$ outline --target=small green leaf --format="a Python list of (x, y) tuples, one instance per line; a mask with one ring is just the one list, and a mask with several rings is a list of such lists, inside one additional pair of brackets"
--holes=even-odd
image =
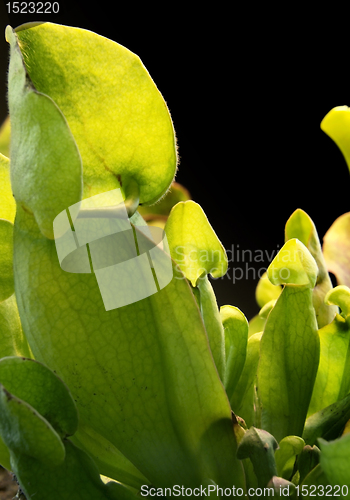
[(285, 237), (286, 241), (296, 238), (302, 242), (308, 249), (315, 260), (318, 268), (318, 272), (317, 283), (313, 291), (313, 303), (315, 310), (319, 329), (332, 321), (337, 311), (337, 307), (329, 307), (324, 302), (324, 298), (328, 291), (332, 289), (332, 284), (327, 269), (325, 260), (322, 251), (321, 246), (315, 225), (307, 213), (300, 209), (297, 209), (288, 220), (285, 227)]
[[(300, 485), (299, 491), (302, 492), (302, 486), (305, 486), (305, 495), (303, 496), (307, 496), (306, 491), (310, 492), (310, 486), (326, 486), (330, 484), (323, 469), (322, 469), (320, 464), (319, 464), (315, 467), (314, 467), (304, 479), (302, 483)], [(321, 489), (320, 491), (326, 491)]]
[(139, 57), (121, 45), (87, 30), (49, 23), (42, 23), (33, 27), (29, 25), (22, 27), (17, 33), (27, 70), (36, 89), (53, 99), (64, 115), (78, 145), (84, 167), (84, 198), (120, 187), (125, 188), (131, 178), (138, 183), (140, 194), (140, 203), (154, 203), (165, 194), (174, 178), (177, 162), (175, 138), (172, 122), (165, 102)]
[(105, 438), (88, 426), (80, 422), (78, 431), (69, 439), (93, 458), (99, 469), (100, 473), (108, 477), (114, 477), (124, 484), (139, 489), (144, 485), (149, 484), (148, 480), (109, 440)]
[(4, 121), (0, 127), (0, 154), (3, 155), (8, 158), (9, 157), (10, 143), (10, 120), (8, 115), (7, 117)]
[(222, 323), (224, 328), (226, 361), (225, 384), (225, 388), (229, 399), (231, 399), (239, 380), (246, 360), (248, 335), (248, 323), (243, 313), (236, 307), (225, 305), (220, 308), (220, 312)]
[(261, 277), (256, 288), (255, 294), (256, 300), (260, 308), (261, 308), (266, 304), (272, 300), (277, 300), (282, 290), (282, 287), (273, 285), (268, 278), (266, 271)]
[[(321, 451), (320, 464), (330, 484), (342, 486), (346, 485), (350, 488), (350, 470), (349, 466), (350, 460), (350, 434), (346, 434), (335, 441), (328, 442), (321, 438), (318, 440)], [(344, 499), (348, 497), (348, 495), (344, 495)], [(346, 493), (350, 494), (349, 489)]]
[(2, 218), (13, 222), (15, 217), (16, 209), (16, 204), (14, 199), (12, 193), (10, 178), (10, 163), (9, 159), (4, 156), (0, 152), (0, 218)]
[(6, 30), (6, 36), (10, 46), (10, 62), (8, 80), (8, 97), (11, 122), (11, 181), (13, 193), (17, 203), (22, 205), (26, 211), (33, 213), (42, 233), (47, 237), (53, 239), (53, 221), (58, 214), (69, 206), (80, 201), (82, 190), (82, 168), (80, 154), (65, 118), (60, 110), (52, 99), (37, 90), (33, 85), (26, 71), (16, 35), (9, 25)]
[(325, 300), (326, 304), (330, 305), (331, 304), (338, 306), (342, 312), (342, 316), (344, 319), (348, 319), (350, 315), (350, 290), (347, 286), (339, 285), (333, 289), (326, 295)]
[(15, 473), (26, 496), (27, 500), (61, 500), (65, 499), (104, 500), (132, 500), (138, 498), (130, 490), (126, 489), (123, 485), (112, 482), (104, 484), (101, 479), (97, 467), (90, 457), (85, 452), (73, 445), (69, 440), (64, 441), (65, 460), (60, 464), (53, 468), (51, 468), (37, 460), (25, 455), (18, 454), (13, 460)]
[(320, 449), (315, 445), (311, 447), (310, 445), (306, 445), (301, 452), (298, 458), (298, 468), (300, 475), (300, 483), (302, 483), (308, 474), (318, 465), (320, 457)]
[(258, 314), (252, 318), (249, 322), (249, 330), (248, 335), (249, 337), (255, 334), (263, 331), (265, 326), (266, 320), (262, 318)]
[(200, 293), (200, 306), (208, 337), (210, 346), (220, 377), (224, 382), (225, 372), (225, 356), (224, 333), (213, 289), (206, 275), (210, 273), (215, 278), (222, 276), (227, 271), (227, 259), (225, 251), (208, 221), (201, 207), (196, 203), (190, 200), (185, 202), (180, 202), (172, 209), (165, 228), (171, 255), (193, 287), (197, 286)]
[(78, 418), (75, 404), (66, 386), (52, 371), (42, 364), (31, 359), (16, 357), (7, 357), (0, 360), (0, 382), (8, 391), (27, 403), (31, 406), (50, 423), (57, 433), (62, 437), (74, 434), (78, 426)]
[(267, 319), (269, 314), (275, 305), (277, 300), (271, 300), (264, 305), (259, 312), (259, 317), (265, 320)]
[(244, 419), (248, 427), (256, 425), (255, 416), (255, 388), (260, 350), (260, 341), (262, 336), (262, 332), (260, 332), (250, 336), (248, 340), (246, 359), (243, 370), (240, 377), (234, 392), (230, 400), (231, 407), (235, 413)]
[[(320, 344), (320, 361), (312, 397), (309, 408), (308, 415), (311, 415), (332, 404), (346, 396), (350, 390), (350, 324), (344, 320), (342, 316), (338, 315), (334, 319), (332, 323), (319, 330)], [(337, 289), (331, 291), (335, 300), (331, 300), (335, 304), (341, 302), (341, 296), (339, 301), (336, 299)]]
[(225, 357), (225, 345), (224, 330), (213, 288), (207, 276), (203, 276), (197, 280), (197, 287), (199, 291), (200, 305), (200, 309), (208, 336), (210, 348), (221, 380), (224, 381), (226, 376)]
[(316, 262), (304, 244), (297, 239), (294, 238), (287, 241), (273, 260), (270, 265), (267, 272), (269, 280), (275, 285), (285, 285), (285, 284), (302, 286), (315, 287), (318, 270)]
[(33, 357), (26, 338), (25, 337), (22, 328), (17, 305), (15, 293), (6, 300), (0, 303), (0, 358), (7, 356), (18, 356)]
[(350, 170), (350, 149), (349, 145), (350, 133), (350, 114), (348, 106), (338, 106), (329, 111), (328, 114), (323, 119), (321, 123), (321, 128), (337, 145), (343, 154), (349, 168)]
[(172, 209), (165, 228), (171, 254), (172, 257), (188, 280), (192, 282), (192, 286), (196, 286), (198, 278), (204, 274), (210, 274), (215, 278), (221, 277), (226, 273), (228, 264), (225, 250), (216, 235), (200, 205), (191, 200), (184, 202), (180, 202)]
[(32, 458), (36, 458), (49, 466), (55, 466), (61, 463), (64, 459), (65, 451), (61, 439), (51, 425), (30, 405), (10, 393), (0, 383), (0, 408), (1, 412), (0, 427), (0, 431), (2, 439), (11, 452), (11, 463), (13, 455), (27, 455)]
[(14, 290), (13, 261), (13, 224), (6, 220), (0, 218), (0, 302), (4, 301), (13, 294)]
[(350, 394), (344, 397), (344, 398), (321, 410), (313, 414), (306, 419), (304, 430), (302, 436), (306, 444), (313, 445), (316, 443), (317, 438), (321, 437), (328, 440), (331, 439), (335, 439), (339, 436), (348, 420), (350, 419)]
[(275, 451), (278, 446), (276, 439), (272, 435), (265, 431), (254, 427), (251, 427), (244, 435), (237, 448), (237, 457), (242, 460), (242, 459), (249, 458), (253, 464), (254, 470), (258, 480), (258, 487), (265, 487), (272, 478), (273, 476), (277, 476), (277, 470), (275, 460)]
[(350, 242), (349, 238), (350, 230), (350, 212), (338, 217), (323, 238), (323, 250), (324, 256), (329, 272), (333, 273), (336, 276), (338, 285), (345, 285), (350, 287)]
[(297, 436), (288, 436), (279, 441), (279, 448), (276, 450), (275, 455), (276, 464), (278, 475), (279, 476), (285, 479), (290, 479), (293, 471), (296, 456), (300, 454), (305, 445), (305, 443), (303, 439)]
[(269, 279), (276, 284), (287, 283), (275, 305), (269, 314), (261, 341), (260, 358), (258, 373), (258, 392), (262, 407), (262, 427), (270, 432), (274, 432), (276, 439), (280, 440), (286, 436), (291, 435), (301, 436), (315, 381), (319, 360), (319, 341), (316, 318), (312, 302), (312, 288), (316, 282), (317, 266), (315, 261), (305, 246), (299, 240), (291, 239), (285, 244), (268, 268)]

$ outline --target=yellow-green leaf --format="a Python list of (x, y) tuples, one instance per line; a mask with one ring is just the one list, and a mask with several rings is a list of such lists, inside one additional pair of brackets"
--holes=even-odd
[(4, 155), (5, 157), (9, 157), (10, 135), (10, 120), (8, 115), (7, 117), (4, 121), (0, 127), (0, 154)]
[(314, 287), (315, 285), (318, 272), (317, 264), (311, 254), (303, 243), (297, 239), (294, 238), (287, 241), (273, 260), (270, 265), (267, 272), (269, 280), (275, 285), (282, 285), (287, 284), (292, 285)]
[(349, 168), (350, 169), (350, 121), (350, 109), (346, 106), (338, 106), (329, 111), (328, 113), (323, 119), (321, 123), (321, 128), (337, 145), (343, 154)]
[(350, 212), (337, 218), (325, 235), (323, 241), (323, 251), (325, 260), (329, 271), (333, 273), (336, 276), (338, 285), (345, 285), (350, 287), (350, 241), (349, 237), (350, 231)]
[(328, 442), (320, 438), (319, 443), (321, 451), (320, 464), (328, 480), (332, 485), (347, 486), (347, 490), (340, 490), (344, 493), (343, 498), (349, 498), (350, 494), (350, 470), (349, 466), (350, 460), (350, 434), (346, 434), (338, 439), (330, 442)]
[(269, 314), (261, 340), (260, 357), (258, 372), (258, 392), (262, 407), (262, 427), (273, 434), (278, 441), (289, 435), (301, 436), (315, 381), (319, 359), (319, 340), (315, 313), (312, 302), (312, 289), (316, 282), (317, 272), (317, 264), (307, 249), (299, 240), (293, 239), (287, 241), (268, 268), (269, 279), (276, 284), (286, 284), (274, 307)]
[(2, 218), (13, 222), (15, 217), (16, 209), (16, 204), (12, 192), (10, 178), (10, 163), (9, 159), (0, 153), (0, 218)]
[(242, 373), (230, 401), (233, 411), (244, 419), (248, 427), (259, 424), (256, 421), (256, 415), (255, 411), (256, 407), (255, 395), (257, 372), (260, 350), (260, 343), (262, 335), (262, 332), (251, 335), (248, 339), (246, 359)]
[(33, 458), (35, 458), (48, 465), (55, 466), (61, 463), (64, 459), (65, 452), (64, 447), (60, 438), (48, 421), (43, 418), (31, 405), (13, 395), (0, 384), (0, 406), (1, 412), (0, 427), (0, 431), (2, 439), (10, 451), (10, 454), (28, 455)]
[(82, 174), (81, 159), (75, 142), (65, 118), (60, 110), (52, 99), (37, 90), (33, 85), (26, 71), (16, 35), (9, 25), (6, 30), (6, 36), (10, 46), (10, 62), (8, 80), (8, 95), (11, 125), (11, 185), (17, 204), (21, 204), (24, 209), (33, 214), (43, 234), (47, 237), (53, 239), (53, 221), (58, 214), (69, 206), (80, 201), (82, 190)]
[(349, 393), (350, 388), (350, 291), (346, 286), (338, 286), (328, 292), (325, 299), (327, 304), (341, 307), (342, 315), (337, 314), (333, 321), (328, 325), (319, 330), (320, 344), (320, 361), (312, 397), (308, 413), (310, 415), (317, 412), (343, 398)]
[(279, 442), (279, 446), (275, 453), (275, 457), (278, 475), (286, 479), (290, 479), (293, 471), (296, 456), (300, 454), (305, 445), (304, 441), (301, 437), (297, 436), (287, 436)]
[(199, 485), (207, 477), (211, 477), (219, 484), (244, 484), (243, 471), (235, 455), (236, 446), (231, 423), (231, 411), (227, 397), (214, 364), (202, 318), (188, 282), (174, 264), (174, 276), (170, 283), (154, 295), (126, 306), (106, 311), (94, 275), (67, 273), (60, 268), (54, 242), (41, 235), (32, 216), (20, 208), (17, 217), (21, 218), (15, 226), (14, 249), (15, 279), (23, 327), (36, 359), (45, 363), (65, 381), (77, 403), (81, 421), (109, 441), (153, 484), (168, 486), (174, 484)]
[(310, 217), (302, 209), (297, 209), (288, 220), (285, 227), (285, 240), (287, 241), (293, 238), (300, 240), (308, 249), (315, 260), (318, 268), (317, 282), (313, 292), (313, 303), (315, 310), (319, 329), (332, 321), (337, 311), (336, 307), (330, 307), (325, 304), (324, 299), (328, 291), (332, 289), (332, 284), (327, 269), (326, 263), (322, 251), (321, 246), (315, 226)]
[(13, 224), (6, 220), (0, 218), (0, 302), (2, 302), (13, 294), (14, 290), (13, 263)]
[(279, 296), (282, 290), (282, 287), (273, 285), (268, 278), (266, 271), (261, 277), (256, 288), (255, 294), (256, 300), (261, 309), (264, 305), (272, 300), (276, 300)]
[(0, 303), (0, 358), (7, 356), (12, 356), (16, 355), (19, 356), (32, 357), (32, 354), (23, 332), (19, 315), (15, 293), (13, 294), (7, 299)]
[(119, 187), (125, 188), (132, 177), (137, 183), (140, 191), (140, 203), (154, 203), (165, 194), (173, 179), (176, 171), (177, 157), (173, 125), (165, 102), (139, 57), (121, 45), (87, 30), (48, 23), (42, 23), (32, 27), (23, 27), (17, 32), (28, 73), (36, 89), (52, 98), (65, 116), (80, 151), (84, 169), (84, 198)]
[(231, 399), (239, 380), (246, 360), (248, 335), (248, 323), (243, 313), (238, 308), (227, 305), (220, 308), (220, 313), (224, 329), (225, 341), (225, 357), (226, 361), (225, 382), (225, 387), (227, 395)]
[(174, 206), (168, 219), (165, 229), (169, 244), (171, 255), (188, 280), (196, 287), (198, 277), (204, 274), (210, 274), (215, 278), (221, 277), (226, 273), (228, 264), (226, 253), (222, 245), (210, 224), (200, 205), (191, 200), (187, 201), (181, 202)]
[(200, 309), (209, 340), (209, 344), (220, 379), (224, 382), (226, 377), (225, 352), (225, 345), (224, 330), (217, 303), (213, 288), (207, 276), (203, 276), (197, 280), (197, 288), (199, 292)]
[(72, 435), (76, 432), (78, 425), (78, 417), (75, 403), (72, 398), (67, 387), (52, 371), (42, 364), (34, 360), (14, 356), (0, 359), (0, 382), (9, 392), (27, 403), (31, 406), (52, 425), (55, 430), (62, 438)]

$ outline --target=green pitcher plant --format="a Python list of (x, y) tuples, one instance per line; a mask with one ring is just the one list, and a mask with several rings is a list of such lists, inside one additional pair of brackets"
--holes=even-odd
[[(165, 101), (139, 58), (126, 48), (91, 31), (48, 23), (36, 23), (5, 29), (10, 51), (8, 78), (9, 118), (1, 129), (1, 144), (9, 148), (9, 158), (0, 153), (0, 464), (14, 474), (27, 500), (90, 500), (135, 499), (144, 496), (240, 496), (255, 498), (262, 496), (350, 496), (350, 213), (339, 216), (327, 233), (322, 247), (314, 224), (303, 210), (297, 208), (286, 223), (284, 244), (259, 281), (255, 295), (261, 312), (249, 322), (242, 311), (233, 305), (218, 307), (210, 277), (222, 278), (229, 268), (226, 252), (203, 210), (175, 180), (178, 161), (174, 128)], [(350, 110), (339, 106), (327, 114), (320, 127), (336, 142), (350, 166)], [(338, 286), (333, 287), (329, 272), (334, 274)]]

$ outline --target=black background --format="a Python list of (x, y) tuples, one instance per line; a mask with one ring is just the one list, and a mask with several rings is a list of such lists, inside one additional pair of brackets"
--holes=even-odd
[[(95, 2), (91, 3), (60, 1), (60, 15), (7, 15), (6, 1), (0, 0), (0, 55), (1, 59), (0, 94), (1, 121), (6, 115), (6, 75), (8, 60), (8, 46), (3, 35), (7, 23), (14, 27), (29, 21), (49, 21), (88, 29), (122, 44), (139, 55), (168, 104), (176, 130), (180, 159), (177, 181), (188, 187), (194, 200), (199, 203), (226, 249), (251, 250), (253, 256), (260, 250), (270, 252), (283, 245), (285, 222), (296, 208), (303, 208), (314, 220), (321, 239), (336, 217), (350, 210), (349, 190), (350, 182), (348, 169), (338, 148), (320, 129), (321, 120), (333, 106), (350, 104), (348, 33), (343, 25), (344, 13), (294, 11), (288, 8), (282, 11), (252, 4), (227, 8), (222, 4), (199, 9), (178, 4), (157, 4), (163, 7), (141, 6), (120, 7), (118, 3)], [(230, 263), (229, 276), (212, 282), (220, 305), (231, 304), (240, 307), (249, 319), (258, 311), (254, 297), (258, 269), (268, 266), (268, 261), (257, 263), (245, 261), (236, 253), (236, 262)], [(251, 268), (246, 277), (233, 283), (231, 267), (247, 267)]]

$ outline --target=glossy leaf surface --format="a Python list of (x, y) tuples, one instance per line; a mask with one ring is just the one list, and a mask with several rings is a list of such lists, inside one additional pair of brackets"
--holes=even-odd
[(84, 167), (84, 197), (120, 187), (124, 188), (132, 176), (140, 188), (140, 203), (154, 203), (167, 191), (175, 174), (177, 159), (173, 126), (164, 100), (139, 58), (123, 46), (87, 30), (48, 23), (44, 23), (27, 29), (20, 28), (18, 35), (29, 75), (36, 89), (50, 97), (57, 105), (65, 116), (79, 149)]
[(221, 277), (227, 271), (227, 258), (224, 248), (210, 225), (201, 207), (197, 203), (191, 201), (180, 202), (172, 209), (166, 224), (165, 229), (168, 240), (171, 255), (185, 276), (199, 292), (199, 300), (201, 312), (208, 336), (210, 346), (221, 380), (225, 381), (225, 347), (224, 332), (214, 292), (206, 274), (210, 273), (214, 277)]
[(72, 435), (76, 432), (78, 425), (78, 419), (76, 406), (65, 384), (50, 370), (40, 363), (31, 359), (16, 357), (7, 357), (0, 360), (0, 383), (10, 392), (30, 405), (38, 411), (43, 417), (47, 419), (58, 434), (62, 437)]
[(207, 276), (203, 276), (197, 280), (197, 287), (199, 292), (200, 308), (209, 341), (209, 345), (219, 374), (222, 381), (225, 381), (226, 375), (225, 352), (225, 345), (224, 330), (217, 303), (213, 288)]
[(321, 123), (321, 128), (337, 145), (341, 151), (347, 163), (349, 170), (350, 168), (350, 149), (349, 145), (350, 131), (350, 111), (348, 106), (337, 106), (327, 113), (327, 114), (323, 119)]
[(188, 283), (175, 267), (173, 281), (159, 292), (144, 300), (106, 312), (94, 274), (66, 274), (59, 266), (54, 243), (40, 235), (32, 216), (21, 210), (18, 223), (15, 227), (15, 279), (23, 326), (36, 359), (44, 361), (67, 383), (78, 406), (81, 421), (108, 440), (127, 457), (148, 480), (157, 485), (182, 484), (199, 484), (205, 476), (217, 479), (218, 484), (243, 484), (243, 473), (241, 467), (234, 457), (235, 442), (231, 426), (230, 406), (214, 365), (202, 319)]
[(10, 120), (8, 115), (7, 117), (4, 121), (0, 127), (0, 154), (3, 155), (8, 158), (10, 155), (9, 149), (10, 143)]
[(106, 438), (102, 437), (101, 434), (95, 431), (90, 427), (79, 421), (79, 431), (69, 439), (80, 448), (93, 457), (95, 462), (99, 469), (100, 473), (108, 477), (117, 477), (120, 482), (127, 485), (140, 490), (142, 485), (150, 484), (148, 479)]
[(228, 398), (231, 399), (240, 378), (246, 360), (247, 352), (248, 330), (248, 323), (243, 313), (238, 308), (227, 305), (220, 308), (220, 312), (222, 323), (224, 328), (226, 361), (225, 387)]
[(261, 309), (264, 305), (272, 300), (277, 300), (282, 290), (282, 287), (273, 285), (268, 278), (266, 271), (261, 277), (256, 288), (255, 297), (256, 295), (256, 301)]
[(308, 249), (315, 260), (318, 268), (317, 282), (313, 292), (313, 303), (315, 310), (319, 329), (330, 323), (333, 319), (337, 311), (335, 306), (329, 306), (325, 304), (324, 299), (328, 291), (332, 289), (332, 284), (327, 269), (326, 263), (322, 251), (316, 228), (310, 217), (302, 209), (297, 209), (288, 220), (285, 227), (285, 237), (286, 241), (296, 238), (302, 242)]
[(53, 238), (53, 219), (67, 207), (80, 201), (82, 192), (82, 170), (80, 154), (65, 118), (60, 110), (51, 98), (39, 92), (33, 85), (27, 74), (15, 32), (10, 27), (6, 28), (6, 37), (10, 44), (10, 62), (8, 80), (8, 95), (11, 123), (11, 180), (12, 190), (17, 203), (22, 205), (24, 209), (33, 214), (43, 234), (49, 238)]
[(12, 194), (10, 179), (10, 163), (8, 158), (4, 156), (0, 152), (0, 198), (1, 202), (0, 207), (0, 218), (2, 218), (13, 222), (15, 217), (16, 207), (15, 201)]
[(262, 335), (262, 331), (250, 336), (248, 340), (246, 359), (243, 370), (240, 377), (234, 392), (230, 400), (233, 411), (244, 419), (248, 427), (250, 427), (257, 424), (256, 420), (255, 401), (255, 389), (260, 350), (260, 343)]
[(315, 314), (312, 303), (312, 289), (316, 282), (317, 268), (315, 261), (305, 246), (298, 240), (288, 240), (268, 268), (269, 279), (276, 284), (286, 284), (274, 307), (269, 314), (261, 340), (260, 357), (258, 372), (258, 381), (259, 395), (262, 407), (262, 427), (268, 431), (273, 433), (277, 440), (289, 435), (301, 436), (311, 396), (319, 362), (319, 341)]
[(1, 385), (0, 388), (0, 406), (1, 410), (0, 431), (2, 439), (9, 449), (12, 456), (24, 454), (36, 459), (51, 466), (55, 466), (63, 462), (65, 453), (61, 439), (50, 424), (30, 405), (10, 393)]
[(280, 441), (278, 449), (275, 452), (275, 457), (278, 476), (282, 477), (289, 480), (292, 474), (295, 460), (296, 456), (300, 454), (305, 444), (304, 440), (298, 436), (287, 436)]
[(326, 303), (341, 307), (344, 315), (347, 319), (342, 316), (337, 314), (332, 323), (326, 326), (319, 331), (320, 341), (320, 361), (316, 379), (312, 398), (309, 409), (309, 415), (318, 411), (345, 397), (350, 391), (350, 307), (350, 290), (344, 286), (339, 286), (330, 291), (326, 297)]
[(201, 207), (190, 199), (189, 201), (178, 203), (172, 210), (166, 225), (165, 229), (172, 257), (178, 265), (185, 276), (191, 282), (193, 287), (196, 286), (198, 278), (204, 274), (210, 274), (215, 278), (221, 277), (226, 273), (228, 264), (226, 253), (222, 245), (214, 231)]

